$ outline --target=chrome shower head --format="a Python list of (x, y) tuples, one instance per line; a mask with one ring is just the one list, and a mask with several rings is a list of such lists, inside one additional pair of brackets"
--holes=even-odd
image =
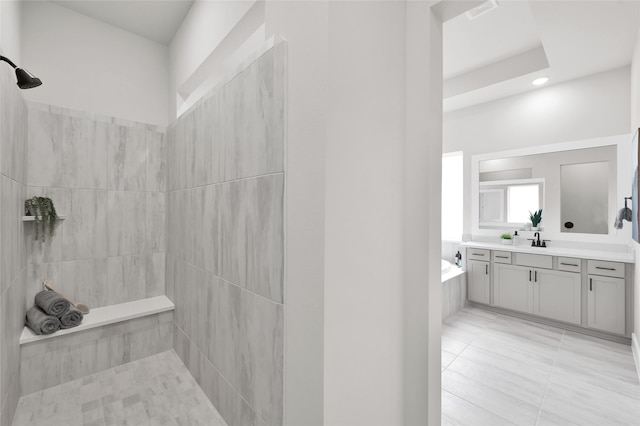
[(3, 56), (0, 56), (0, 60), (5, 61), (14, 68), (17, 80), (17, 84), (20, 89), (28, 89), (40, 86), (43, 82), (39, 79), (26, 70), (22, 68), (17, 67), (11, 60)]

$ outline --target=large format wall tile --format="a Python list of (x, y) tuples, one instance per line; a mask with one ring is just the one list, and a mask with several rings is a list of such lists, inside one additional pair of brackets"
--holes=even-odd
[(130, 256), (114, 257), (108, 258), (108, 269), (107, 278), (108, 282), (107, 293), (104, 297), (107, 304), (114, 304), (156, 296), (165, 294), (165, 253), (155, 253), (142, 256)]
[(202, 269), (178, 260), (169, 268), (176, 283), (180, 283), (180, 290), (173, 295), (176, 306), (175, 323), (205, 357), (224, 377), (232, 389), (236, 389), (240, 396), (245, 399), (268, 424), (278, 424), (282, 423), (283, 367), (283, 305), (266, 299), (225, 281)]
[(220, 259), (220, 276), (223, 278), (280, 303), (283, 299), (283, 204), (284, 174), (277, 174), (259, 178), (236, 181), (221, 186), (220, 204), (221, 218), (221, 233), (219, 253)]
[[(52, 239), (35, 241), (33, 224), (25, 224), (29, 270), (27, 307), (44, 279), (51, 279), (72, 296), (94, 306), (104, 306), (164, 293), (164, 252), (166, 248), (166, 143), (163, 131), (158, 127), (33, 103), (29, 105), (29, 144), (30, 178), (33, 183), (28, 195), (48, 196), (54, 200), (58, 213), (67, 217), (60, 222)], [(107, 280), (108, 275), (117, 279)]]
[(22, 209), (23, 186), (10, 178), (0, 175), (0, 198), (2, 209), (0, 216), (0, 262), (2, 266), (0, 269), (0, 289), (3, 293), (15, 280), (24, 267), (23, 254)]
[(146, 171), (146, 191), (158, 191), (163, 192), (167, 190), (167, 166), (166, 138), (164, 133), (149, 130), (145, 132), (147, 156)]
[[(25, 309), (28, 309), (34, 305), (34, 299), (36, 294), (43, 289), (42, 283), (47, 280), (53, 283), (63, 291), (66, 287), (64, 283), (62, 272), (62, 262), (56, 262), (52, 263), (31, 263), (27, 265), (25, 285)], [(74, 294), (69, 291), (68, 296), (73, 298)]]
[(285, 45), (280, 45), (269, 51), (237, 77), (238, 81), (232, 81), (240, 87), (235, 93), (239, 96), (239, 105), (243, 111), (236, 122), (236, 137), (238, 142), (236, 155), (238, 168), (236, 178), (245, 177), (279, 171), (283, 171), (284, 149), (284, 61), (275, 58), (284, 53)]
[(21, 361), (21, 375), (20, 380), (21, 394), (26, 395), (53, 386), (64, 383), (129, 362), (169, 350), (172, 346), (173, 336), (172, 312), (165, 312), (102, 327), (53, 339), (23, 345), (23, 353)]
[(63, 174), (62, 179), (64, 187), (72, 188), (107, 189), (107, 147), (114, 138), (112, 126), (106, 123), (75, 116), (63, 116), (63, 145), (62, 168)]
[(277, 425), (283, 423), (284, 255), (284, 118), (286, 46), (279, 42), (181, 116), (167, 131), (167, 235), (166, 292), (176, 305), (174, 348), (229, 425)]
[(24, 269), (23, 272), (17, 276), (14, 282), (2, 296), (0, 302), (1, 302), (2, 316), (0, 331), (0, 337), (5, 343), (3, 347), (0, 365), (0, 395), (3, 401), (13, 392), (15, 392), (19, 379), (20, 349), (18, 343), (18, 339), (22, 330), (25, 310), (23, 306), (19, 301), (23, 300), (25, 292), (22, 283), (24, 280)]
[(41, 110), (31, 109), (28, 115), (28, 143), (27, 156), (28, 160), (27, 175), (27, 183), (31, 186), (46, 186), (61, 187), (63, 183), (63, 169), (62, 165), (63, 147), (63, 123), (64, 119), (62, 115)]
[(145, 229), (146, 236), (144, 249), (154, 252), (162, 252), (166, 250), (167, 215), (166, 196), (166, 192), (145, 192), (146, 201), (145, 212), (146, 216)]
[(62, 282), (56, 286), (67, 295), (80, 303), (87, 304), (90, 308), (105, 306), (109, 305), (107, 298), (108, 292), (108, 281), (107, 277), (108, 263), (106, 258), (99, 258), (95, 259), (85, 259), (62, 262)]
[(137, 254), (145, 253), (146, 237), (146, 208), (147, 202), (145, 192), (108, 191), (108, 198), (108, 250), (109, 256), (115, 256)]
[(194, 145), (194, 185), (199, 186), (215, 182), (216, 170), (212, 161), (212, 150), (217, 145), (214, 139), (214, 129), (218, 124), (215, 97), (215, 93), (212, 97), (203, 101), (200, 106), (191, 113), (194, 121), (193, 137)]
[(267, 424), (246, 401), (225, 379), (208, 359), (200, 352), (198, 348), (184, 333), (177, 325), (174, 331), (174, 348), (200, 386), (222, 416), (228, 425), (266, 426)]
[(62, 240), (62, 260), (68, 260), (107, 257), (107, 190), (68, 189), (66, 218), (63, 225)]
[(0, 147), (0, 336), (0, 425), (9, 426), (12, 422), (19, 395), (20, 354), (19, 339), (24, 320), (25, 310), (24, 306), (26, 266), (24, 252), (24, 226), (22, 219), (25, 193), (27, 132), (27, 110), (19, 89), (16, 88), (12, 70), (8, 67), (0, 70)]
[(5, 68), (0, 71), (0, 87), (2, 90), (2, 95), (0, 98), (0, 112), (1, 116), (0, 135), (0, 174), (1, 174), (23, 184), (25, 179), (25, 160), (27, 136), (26, 127), (27, 116), (26, 109), (20, 90), (16, 90), (13, 72), (10, 68)]
[(146, 134), (145, 130), (137, 127), (116, 126), (115, 131), (117, 136), (109, 140), (108, 151), (109, 189), (115, 190), (140, 191), (144, 191), (146, 187), (146, 157), (147, 151)]
[(178, 148), (176, 142), (176, 125), (171, 125), (167, 130), (165, 134), (165, 144), (164, 148), (166, 153), (165, 159), (166, 177), (166, 191), (173, 191), (178, 188), (176, 187), (177, 179), (177, 159), (176, 159)]
[(217, 361), (221, 360), (220, 370), (234, 388), (238, 390), (247, 401), (268, 424), (282, 424), (283, 370), (283, 305), (274, 303), (218, 279), (219, 294), (216, 312), (216, 323), (220, 325), (219, 343), (214, 349), (213, 363), (218, 366)]

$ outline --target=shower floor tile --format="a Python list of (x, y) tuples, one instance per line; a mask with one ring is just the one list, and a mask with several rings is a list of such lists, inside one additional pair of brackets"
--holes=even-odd
[(56, 426), (177, 425), (227, 426), (225, 422), (201, 389), (177, 355), (173, 350), (129, 363), (67, 383), (43, 390), (20, 398), (12, 426)]
[(630, 346), (611, 342), (470, 307), (466, 307), (445, 321), (442, 327), (442, 423), (449, 426), (473, 426), (507, 424), (539, 426), (554, 425), (640, 425), (640, 386)]

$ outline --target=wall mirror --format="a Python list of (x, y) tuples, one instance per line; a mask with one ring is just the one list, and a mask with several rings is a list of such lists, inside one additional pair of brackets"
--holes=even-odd
[(618, 182), (624, 182), (623, 175), (628, 172), (625, 167), (618, 167), (621, 157), (620, 146), (623, 141), (628, 141), (627, 135), (599, 139), (479, 155), (472, 157), (472, 221), (474, 233), (493, 235), (499, 230), (512, 232), (517, 229), (522, 229), (529, 220), (529, 213), (543, 208), (543, 220), (541, 225), (545, 234), (572, 235), (604, 235), (617, 234), (613, 225), (618, 205)]

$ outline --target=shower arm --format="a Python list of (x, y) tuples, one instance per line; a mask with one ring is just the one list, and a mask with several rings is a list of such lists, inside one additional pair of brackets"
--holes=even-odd
[(1, 55), (0, 56), (0, 60), (7, 62), (10, 66), (11, 65), (15, 70), (17, 67), (18, 66), (9, 59), (8, 58)]

